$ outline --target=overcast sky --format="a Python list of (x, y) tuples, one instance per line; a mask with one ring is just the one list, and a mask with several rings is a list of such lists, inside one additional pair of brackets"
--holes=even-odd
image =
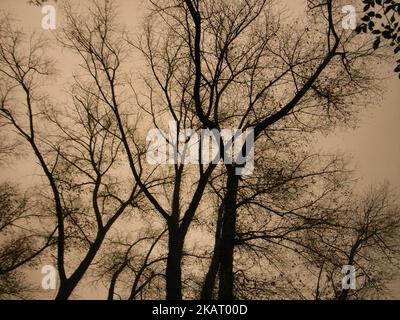
[[(340, 129), (318, 140), (317, 148), (331, 152), (337, 151), (347, 155), (352, 158), (352, 165), (357, 169), (356, 176), (360, 178), (360, 188), (365, 188), (388, 180), (392, 186), (400, 195), (400, 87), (400, 81), (392, 72), (395, 60), (392, 64), (382, 69), (382, 76), (391, 76), (385, 83), (386, 91), (382, 92), (383, 98), (377, 104), (366, 106), (365, 112), (361, 115), (358, 128), (346, 130)], [(27, 5), (27, 0), (0, 0), (0, 8), (10, 12), (18, 19), (20, 24), (28, 31), (49, 32), (41, 29), (41, 16), (40, 8)], [(142, 7), (143, 0), (118, 0), (117, 2), (120, 8), (121, 20), (127, 24), (132, 29), (139, 26), (144, 11)], [(26, 179), (27, 175), (32, 175), (33, 165), (28, 166), (26, 162), (22, 162), (2, 170), (0, 178)], [(286, 0), (289, 11), (298, 13), (300, 8), (304, 8), (304, 0)], [(61, 71), (66, 72), (71, 68), (70, 61), (65, 55), (56, 57), (60, 60), (58, 64)], [(393, 296), (400, 299), (400, 279), (393, 284)], [(49, 5), (55, 3), (49, 1)], [(352, 0), (347, 3), (351, 4)]]

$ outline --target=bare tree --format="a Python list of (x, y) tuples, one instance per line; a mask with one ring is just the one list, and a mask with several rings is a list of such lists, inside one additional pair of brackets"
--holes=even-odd
[[(398, 270), (399, 266), (398, 234), (399, 230), (398, 204), (395, 199), (394, 194), (390, 192), (388, 184), (373, 189), (361, 196), (354, 195), (345, 202), (330, 215), (327, 225), (317, 229), (311, 229), (304, 235), (306, 239), (303, 243), (313, 270), (319, 266), (315, 297), (317, 299), (338, 299), (378, 297), (385, 293), (386, 284), (391, 281)], [(352, 290), (343, 288), (340, 280), (345, 276), (341, 273), (343, 265), (349, 265), (354, 267), (356, 274), (356, 288)]]
[[(285, 23), (274, 11), (270, 1), (241, 1), (233, 3), (226, 1), (215, 1), (205, 2), (188, 0), (183, 3), (175, 1), (153, 2), (154, 9), (165, 22), (162, 26), (174, 33), (190, 62), (194, 78), (190, 90), (194, 104), (193, 108), (199, 121), (207, 128), (220, 130), (225, 126), (243, 129), (253, 127), (256, 140), (274, 130), (288, 131), (293, 130), (310, 132), (330, 128), (334, 123), (346, 123), (357, 108), (351, 107), (355, 97), (359, 96), (363, 88), (370, 87), (372, 77), (363, 70), (362, 61), (367, 58), (371, 60), (372, 50), (366, 43), (356, 40), (354, 34), (343, 30), (337, 31), (339, 22), (337, 2), (329, 1), (310, 2), (306, 23)], [(236, 228), (236, 204), (240, 179), (237, 174), (238, 163), (226, 164), (227, 188), (221, 231), (221, 251), (219, 277), (219, 298), (224, 299), (233, 299), (233, 258)], [(241, 154), (246, 154), (246, 143)]]
[[(333, 201), (327, 204), (327, 199), (340, 198), (344, 192), (348, 173), (343, 160), (335, 156), (325, 156), (304, 151), (288, 159), (288, 152), (294, 145), (281, 142), (273, 146), (264, 145), (270, 152), (261, 152), (256, 155), (255, 169), (252, 175), (242, 178), (238, 191), (237, 211), (239, 216), (235, 239), (236, 252), (235, 257), (235, 273), (239, 278), (235, 281), (238, 298), (257, 296), (269, 298), (278, 296), (271, 294), (273, 288), (265, 288), (265, 284), (279, 281), (265, 280), (259, 280), (259, 286), (255, 277), (251, 282), (259, 289), (258, 293), (246, 286), (242, 279), (251, 279), (256, 273), (263, 277), (275, 273), (291, 260), (290, 255), (298, 255), (291, 247), (291, 239), (296, 238), (308, 229), (317, 228), (325, 223), (329, 214), (329, 207), (334, 205)], [(220, 237), (216, 237), (214, 251), (208, 272), (203, 284), (202, 299), (212, 299), (219, 265)], [(225, 180), (220, 181), (213, 184), (213, 189), (220, 197), (220, 209), (222, 212), (226, 191)], [(286, 284), (286, 289), (291, 287), (282, 277), (279, 282), (282, 287)], [(280, 290), (276, 294), (282, 297), (287, 290)], [(219, 235), (221, 230), (219, 225), (216, 229)], [(287, 257), (283, 257), (282, 251), (287, 252)], [(259, 293), (264, 290), (264, 294)]]
[[(47, 45), (44, 39), (32, 37), (25, 44), (23, 31), (13, 29), (9, 21), (5, 20), (2, 23), (2, 40), (0, 46), (0, 57), (2, 84), (1, 114), (3, 122), (12, 127), (23, 140), (28, 143), (47, 179), (51, 194), (52, 208), (48, 209), (54, 212), (57, 235), (57, 265), (60, 282), (57, 299), (67, 299), (90, 266), (108, 232), (119, 217), (127, 210), (137, 206), (138, 190), (136, 183), (129, 183), (120, 188), (121, 181), (107, 174), (117, 168), (120, 144), (115, 135), (116, 126), (110, 122), (109, 115), (105, 112), (101, 101), (88, 93), (89, 88), (78, 81), (72, 92), (71, 113), (66, 113), (53, 106), (42, 92), (40, 85), (44, 78), (53, 74), (52, 64), (43, 53)], [(65, 258), (73, 245), (78, 246), (83, 254), (77, 261)], [(67, 265), (73, 265), (70, 276), (66, 269)], [(54, 130), (50, 135), (47, 130)]]
[[(31, 250), (22, 242), (11, 248), (9, 273), (37, 258), (54, 242), (60, 283), (56, 299), (67, 299), (85, 276), (106, 286), (108, 299), (140, 299), (164, 297), (175, 300), (191, 297), (230, 299), (271, 298), (348, 298), (352, 292), (338, 289), (336, 279), (343, 264), (355, 264), (365, 284), (353, 297), (363, 297), (372, 285), (382, 289), (387, 278), (377, 276), (381, 267), (371, 268), (373, 262), (395, 254), (394, 236), (398, 223), (387, 209), (388, 198), (380, 191), (356, 205), (344, 161), (339, 157), (318, 154), (309, 148), (316, 133), (328, 132), (339, 125), (345, 126), (356, 122), (358, 109), (375, 90), (373, 70), (366, 68), (366, 62), (387, 58), (369, 38), (341, 28), (340, 0), (307, 1), (306, 15), (297, 21), (285, 19), (278, 4), (267, 0), (153, 1), (142, 33), (135, 38), (120, 24), (117, 9), (111, 0), (94, 1), (79, 11), (67, 1), (63, 2), (64, 23), (56, 33), (57, 47), (75, 54), (80, 63), (74, 71), (63, 101), (48, 97), (45, 87), (55, 76), (54, 63), (44, 54), (48, 42), (34, 35), (28, 38), (5, 17), (0, 20), (0, 127), (14, 137), (5, 149), (23, 142), (31, 151), (43, 173), (45, 183), (41, 185), (40, 199), (44, 211), (51, 213), (43, 243)], [(202, 161), (204, 140), (198, 138), (202, 129), (207, 129), (219, 144), (219, 153), (214, 162)], [(151, 128), (163, 133), (162, 163), (148, 162), (153, 146), (147, 134)], [(225, 129), (254, 130), (254, 140), (239, 141), (235, 135), (225, 139), (221, 133)], [(255, 165), (251, 175), (242, 175), (248, 168), (251, 148), (254, 152)], [(352, 210), (360, 213), (347, 225), (341, 221)], [(227, 161), (226, 157), (233, 145), (242, 150)], [(385, 219), (378, 220), (372, 212), (381, 212)], [(136, 65), (137, 52), (144, 63)], [(304, 279), (297, 275), (308, 270)], [(197, 239), (204, 236), (204, 242), (199, 245)], [(29, 1), (36, 6), (41, 1)]]
[[(142, 105), (135, 89), (126, 78), (120, 67), (127, 55), (126, 43), (121, 38), (122, 32), (116, 20), (115, 10), (111, 2), (100, 3), (94, 2), (89, 16), (75, 14), (70, 6), (65, 6), (67, 22), (59, 39), (61, 44), (79, 55), (82, 61), (82, 71), (95, 88), (95, 92), (89, 92), (94, 98), (101, 100), (113, 116), (113, 121), (118, 131), (117, 136), (121, 144), (122, 152), (129, 166), (132, 177), (155, 211), (167, 223), (169, 240), (166, 270), (166, 294), (168, 299), (182, 299), (181, 268), (185, 238), (200, 202), (209, 177), (215, 165), (211, 164), (205, 170), (201, 165), (198, 179), (190, 189), (184, 190), (183, 179), (186, 174), (184, 161), (174, 165), (172, 172), (164, 171), (160, 168), (149, 168), (142, 159), (144, 149), (138, 131), (133, 129), (131, 124), (135, 122), (131, 116), (131, 108), (138, 107), (150, 116), (150, 121), (157, 127), (160, 120), (160, 114), (164, 109), (151, 97), (156, 96), (150, 83), (147, 83), (150, 91), (148, 103)], [(195, 127), (188, 107), (188, 96), (181, 88), (191, 81), (191, 74), (182, 74), (180, 78), (173, 79), (178, 86), (178, 80), (183, 82), (175, 89), (179, 96), (179, 100), (170, 99), (166, 110), (177, 121), (177, 138), (184, 127)], [(170, 78), (166, 77), (162, 80), (158, 79), (160, 88), (166, 99), (170, 98), (164, 86), (170, 87)], [(132, 105), (123, 95), (124, 88), (132, 88), (135, 99), (136, 105)], [(183, 192), (192, 194), (185, 209), (182, 205), (182, 196)], [(161, 188), (164, 194), (159, 197), (155, 196)], [(178, 146), (177, 141), (169, 141), (168, 144)], [(175, 67), (171, 64), (166, 66), (165, 71)], [(152, 59), (150, 54), (150, 64), (154, 67)], [(187, 176), (189, 182), (193, 176)], [(154, 75), (158, 72), (153, 68)], [(171, 191), (172, 197), (169, 197)]]

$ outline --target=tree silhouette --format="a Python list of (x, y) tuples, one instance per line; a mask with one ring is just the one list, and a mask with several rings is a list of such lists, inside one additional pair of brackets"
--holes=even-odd
[[(285, 29), (277, 16), (272, 16), (273, 9), (267, 1), (240, 1), (233, 4), (222, 1), (202, 2), (187, 0), (184, 4), (176, 2), (154, 2), (155, 9), (166, 22), (164, 28), (168, 27), (183, 40), (182, 48), (190, 59), (195, 77), (191, 90), (197, 117), (206, 128), (220, 130), (225, 126), (244, 129), (254, 127), (255, 140), (268, 134), (268, 130), (289, 128), (297, 130), (314, 131), (335, 123), (348, 121), (355, 109), (350, 107), (361, 87), (370, 87), (372, 78), (362, 71), (363, 58), (373, 59), (373, 50), (356, 40), (355, 34), (348, 34), (344, 30), (336, 31), (340, 20), (337, 14), (337, 4), (331, 1), (309, 1), (309, 25), (293, 25)], [(221, 251), (219, 274), (219, 298), (224, 299), (233, 299), (233, 257), (235, 244), (237, 195), (240, 179), (236, 172), (237, 164), (225, 164), (227, 177), (226, 184), (227, 190), (221, 228)], [(275, 92), (287, 92), (283, 97)]]
[[(50, 41), (42, 36), (25, 34), (10, 16), (4, 15), (0, 20), (0, 134), (11, 138), (0, 142), (0, 162), (7, 164), (20, 155), (41, 170), (41, 179), (32, 194), (9, 183), (0, 186), (0, 296), (17, 298), (29, 288), (23, 281), (23, 274), (39, 261), (50, 261), (57, 266), (59, 281), (56, 299), (72, 298), (79, 284), (87, 280), (103, 291), (106, 299), (270, 299), (351, 299), (372, 297), (383, 290), (398, 269), (398, 206), (386, 186), (362, 195), (352, 191), (359, 186), (352, 178), (344, 157), (315, 151), (312, 146), (318, 134), (357, 124), (358, 114), (380, 88), (373, 64), (388, 56), (378, 49), (385, 38), (398, 54), (398, 5), (396, 1), (363, 1), (365, 16), (355, 32), (341, 28), (341, 3), (333, 0), (312, 0), (305, 2), (306, 14), (297, 20), (286, 18), (279, 4), (266, 0), (150, 1), (142, 32), (132, 33), (121, 22), (115, 1), (99, 0), (79, 8), (66, 1), (59, 6), (64, 18), (53, 38), (53, 45), (59, 50), (73, 54), (73, 67), (65, 76), (64, 90), (58, 90), (55, 80), (61, 75), (55, 69), (57, 58), (51, 60), (46, 53)], [(341, 289), (342, 265), (353, 265), (357, 271), (359, 287), (353, 291)], [(216, 161), (203, 161), (204, 130), (218, 143)], [(166, 146), (157, 152), (165, 161), (158, 163), (149, 161), (154, 147), (149, 132), (164, 133), (160, 140)], [(224, 129), (238, 129), (254, 133), (254, 139), (240, 140), (236, 135), (223, 136)], [(233, 147), (240, 151), (227, 159)], [(361, 37), (361, 32), (373, 34)]]

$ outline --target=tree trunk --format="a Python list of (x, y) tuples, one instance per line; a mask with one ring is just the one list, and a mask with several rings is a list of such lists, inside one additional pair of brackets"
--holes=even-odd
[(342, 289), (341, 293), (340, 294), (337, 299), (340, 300), (347, 300), (349, 290), (347, 289)]
[(182, 274), (181, 265), (183, 250), (183, 240), (181, 236), (179, 230), (178, 223), (176, 220), (174, 223), (170, 223), (168, 227), (169, 229), (169, 234), (168, 253), (166, 271), (166, 300), (182, 300), (182, 286), (181, 282)]
[(107, 300), (113, 300), (114, 298), (115, 287), (119, 276), (125, 268), (127, 266), (128, 262), (129, 261), (125, 260), (112, 276), (108, 292)]
[(77, 284), (77, 283), (75, 284), (70, 281), (70, 279), (68, 279), (61, 282), (60, 283), (59, 289), (55, 298), (55, 300), (67, 300), (76, 286)]
[(209, 268), (203, 284), (202, 291), (200, 297), (201, 300), (211, 300), (213, 297), (213, 293), (215, 286), (215, 282), (217, 277), (220, 264), (220, 249), (221, 237), (222, 217), (224, 209), (225, 199), (224, 199), (219, 209), (218, 214), (216, 229), (215, 236), (215, 240), (213, 254)]
[(56, 296), (55, 300), (67, 300), (75, 288), (83, 277), (90, 266), (96, 255), (106, 235), (106, 231), (103, 231), (96, 239), (90, 247), (88, 253), (71, 276), (66, 279), (60, 280), (60, 284), (58, 292)]
[(233, 262), (236, 227), (236, 211), (237, 193), (239, 177), (236, 174), (235, 167), (231, 165), (227, 165), (227, 172), (228, 176), (227, 181), (227, 191), (225, 207), (222, 223), (220, 254), (219, 285), (219, 300), (234, 300), (233, 287)]

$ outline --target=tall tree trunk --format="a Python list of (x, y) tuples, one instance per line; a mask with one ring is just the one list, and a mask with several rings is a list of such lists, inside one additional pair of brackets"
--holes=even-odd
[(211, 300), (213, 297), (213, 291), (215, 287), (215, 283), (217, 276), (219, 268), (220, 262), (220, 251), (221, 237), (222, 217), (225, 206), (225, 198), (218, 210), (218, 215), (216, 228), (214, 248), (213, 254), (209, 268), (204, 281), (200, 298), (203, 300)]
[(119, 276), (123, 271), (127, 265), (128, 264), (128, 260), (125, 260), (112, 276), (109, 287), (108, 292), (107, 300), (113, 300), (114, 298), (115, 287)]
[(227, 191), (225, 207), (222, 223), (221, 237), (220, 256), (219, 283), (219, 300), (234, 300), (233, 287), (233, 262), (236, 227), (236, 208), (238, 184), (239, 178), (236, 174), (234, 165), (227, 165)]
[(174, 221), (169, 223), (168, 227), (169, 231), (168, 254), (167, 258), (166, 275), (166, 300), (182, 300), (182, 286), (181, 282), (182, 274), (181, 265), (183, 250), (183, 239), (179, 230), (178, 221)]
[(74, 290), (89, 268), (97, 253), (104, 239), (107, 232), (105, 230), (99, 234), (96, 239), (90, 247), (86, 255), (72, 275), (68, 278), (64, 279), (60, 279), (60, 284), (58, 292), (56, 296), (55, 300), (67, 300), (70, 296)]
[(71, 294), (74, 289), (76, 285), (69, 280), (71, 279), (67, 279), (65, 280), (60, 282), (60, 284), (59, 289), (55, 298), (55, 300), (67, 300)]

